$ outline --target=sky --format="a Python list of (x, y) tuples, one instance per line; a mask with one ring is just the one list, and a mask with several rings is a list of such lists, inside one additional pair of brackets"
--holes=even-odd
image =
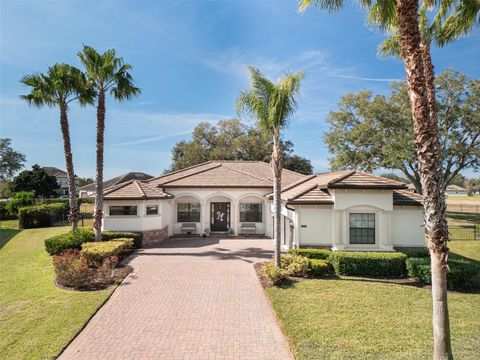
[[(306, 71), (298, 108), (285, 132), (285, 138), (294, 141), (295, 153), (310, 159), (316, 172), (328, 171), (329, 152), (323, 141), (323, 133), (328, 130), (326, 119), (330, 111), (334, 111), (341, 96), (364, 89), (371, 89), (374, 93), (388, 94), (390, 82), (406, 78), (403, 65), (398, 59), (378, 57), (377, 48), (386, 35), (365, 27), (364, 11), (352, 5), (333, 15), (313, 8), (300, 15), (296, 1), (21, 1), (0, 0), (0, 136), (11, 138), (14, 148), (27, 156), (27, 167), (35, 164), (65, 168), (58, 108), (31, 108), (18, 97), (29, 92), (19, 81), (26, 74), (42, 72), (55, 63), (66, 63), (81, 67), (76, 55), (84, 43), (102, 52), (113, 47), (133, 68), (132, 74), (136, 84), (142, 91), (141, 95), (122, 104), (107, 98), (105, 153), (105, 177), (110, 178), (129, 171), (140, 171), (155, 175), (161, 174), (171, 164), (171, 149), (179, 140), (188, 140), (195, 125), (203, 121), (214, 123), (221, 119), (237, 117), (234, 104), (239, 92), (248, 88), (247, 65), (257, 66), (273, 80), (288, 71)], [(95, 177), (95, 109), (72, 105), (69, 112), (75, 171), (81, 177)], [(476, 29), (470, 36), (444, 48), (431, 50), (437, 74), (450, 66), (473, 78), (480, 78), (480, 34)]]

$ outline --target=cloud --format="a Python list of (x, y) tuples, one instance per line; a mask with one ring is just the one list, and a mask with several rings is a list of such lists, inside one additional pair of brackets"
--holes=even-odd
[(335, 74), (331, 73), (333, 74), (329, 74), (329, 76), (333, 77), (349, 79), (356, 80), (365, 81), (384, 82), (389, 82), (400, 81), (403, 79), (397, 78), (378, 78), (366, 77), (351, 75), (339, 74)]
[(192, 130), (188, 130), (188, 131), (179, 132), (151, 137), (147, 137), (147, 138), (130, 141), (124, 142), (123, 143), (111, 144), (110, 147), (119, 147), (133, 145), (142, 144), (152, 142), (172, 137), (176, 137), (178, 136), (191, 134)]

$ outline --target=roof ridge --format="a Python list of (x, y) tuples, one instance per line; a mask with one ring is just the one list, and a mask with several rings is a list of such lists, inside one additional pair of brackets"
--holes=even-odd
[(103, 195), (106, 195), (114, 191), (122, 188), (130, 184), (134, 181), (136, 181), (133, 179), (119, 184), (115, 184), (111, 186), (110, 186), (103, 190)]
[(408, 185), (403, 182), (391, 179), (381, 176), (379, 176), (362, 171), (356, 170), (357, 173), (365, 175), (370, 176), (376, 177), (384, 180), (388, 182), (395, 183), (400, 185), (404, 185), (406, 186)]
[(208, 161), (194, 165), (184, 168), (174, 171), (155, 177), (147, 180), (150, 182), (156, 180), (163, 177), (171, 175), (184, 171), (205, 165), (209, 163), (212, 163), (211, 159), (210, 161)]
[(140, 184), (137, 180), (133, 180), (133, 184), (135, 184), (138, 189), (143, 195), (143, 197), (147, 197), (147, 195), (143, 189)]
[(339, 176), (329, 181), (326, 185), (328, 186), (345, 179), (356, 173), (357, 170), (346, 170), (345, 169), (346, 173)]
[[(171, 180), (164, 183), (161, 184), (164, 185), (174, 181), (176, 181), (187, 178), (188, 177), (202, 173), (222, 166), (221, 164), (217, 164), (217, 165), (200, 170), (200, 171), (185, 175)], [(156, 186), (158, 187), (160, 184)]]
[(314, 178), (318, 175), (314, 174), (310, 174), (312, 175), (305, 175), (305, 177), (291, 184), (284, 188), (282, 188), (282, 193), (285, 191), (287, 191), (297, 186)]
[(273, 181), (269, 179), (266, 179), (262, 177), (255, 175), (252, 174), (243, 170), (233, 168), (228, 166), (222, 165), (221, 165), (231, 170), (247, 175), (261, 180), (264, 181), (271, 183), (273, 183)]

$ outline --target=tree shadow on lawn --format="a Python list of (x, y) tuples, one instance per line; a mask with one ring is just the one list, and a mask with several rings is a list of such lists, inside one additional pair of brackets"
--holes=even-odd
[(16, 235), (20, 232), (22, 231), (18, 229), (6, 228), (0, 228), (0, 249), (1, 249)]

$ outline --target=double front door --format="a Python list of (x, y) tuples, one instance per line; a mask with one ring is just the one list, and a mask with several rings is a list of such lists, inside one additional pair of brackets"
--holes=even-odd
[(210, 220), (211, 227), (211, 231), (227, 231), (230, 227), (230, 202), (212, 202), (210, 211), (211, 221)]

